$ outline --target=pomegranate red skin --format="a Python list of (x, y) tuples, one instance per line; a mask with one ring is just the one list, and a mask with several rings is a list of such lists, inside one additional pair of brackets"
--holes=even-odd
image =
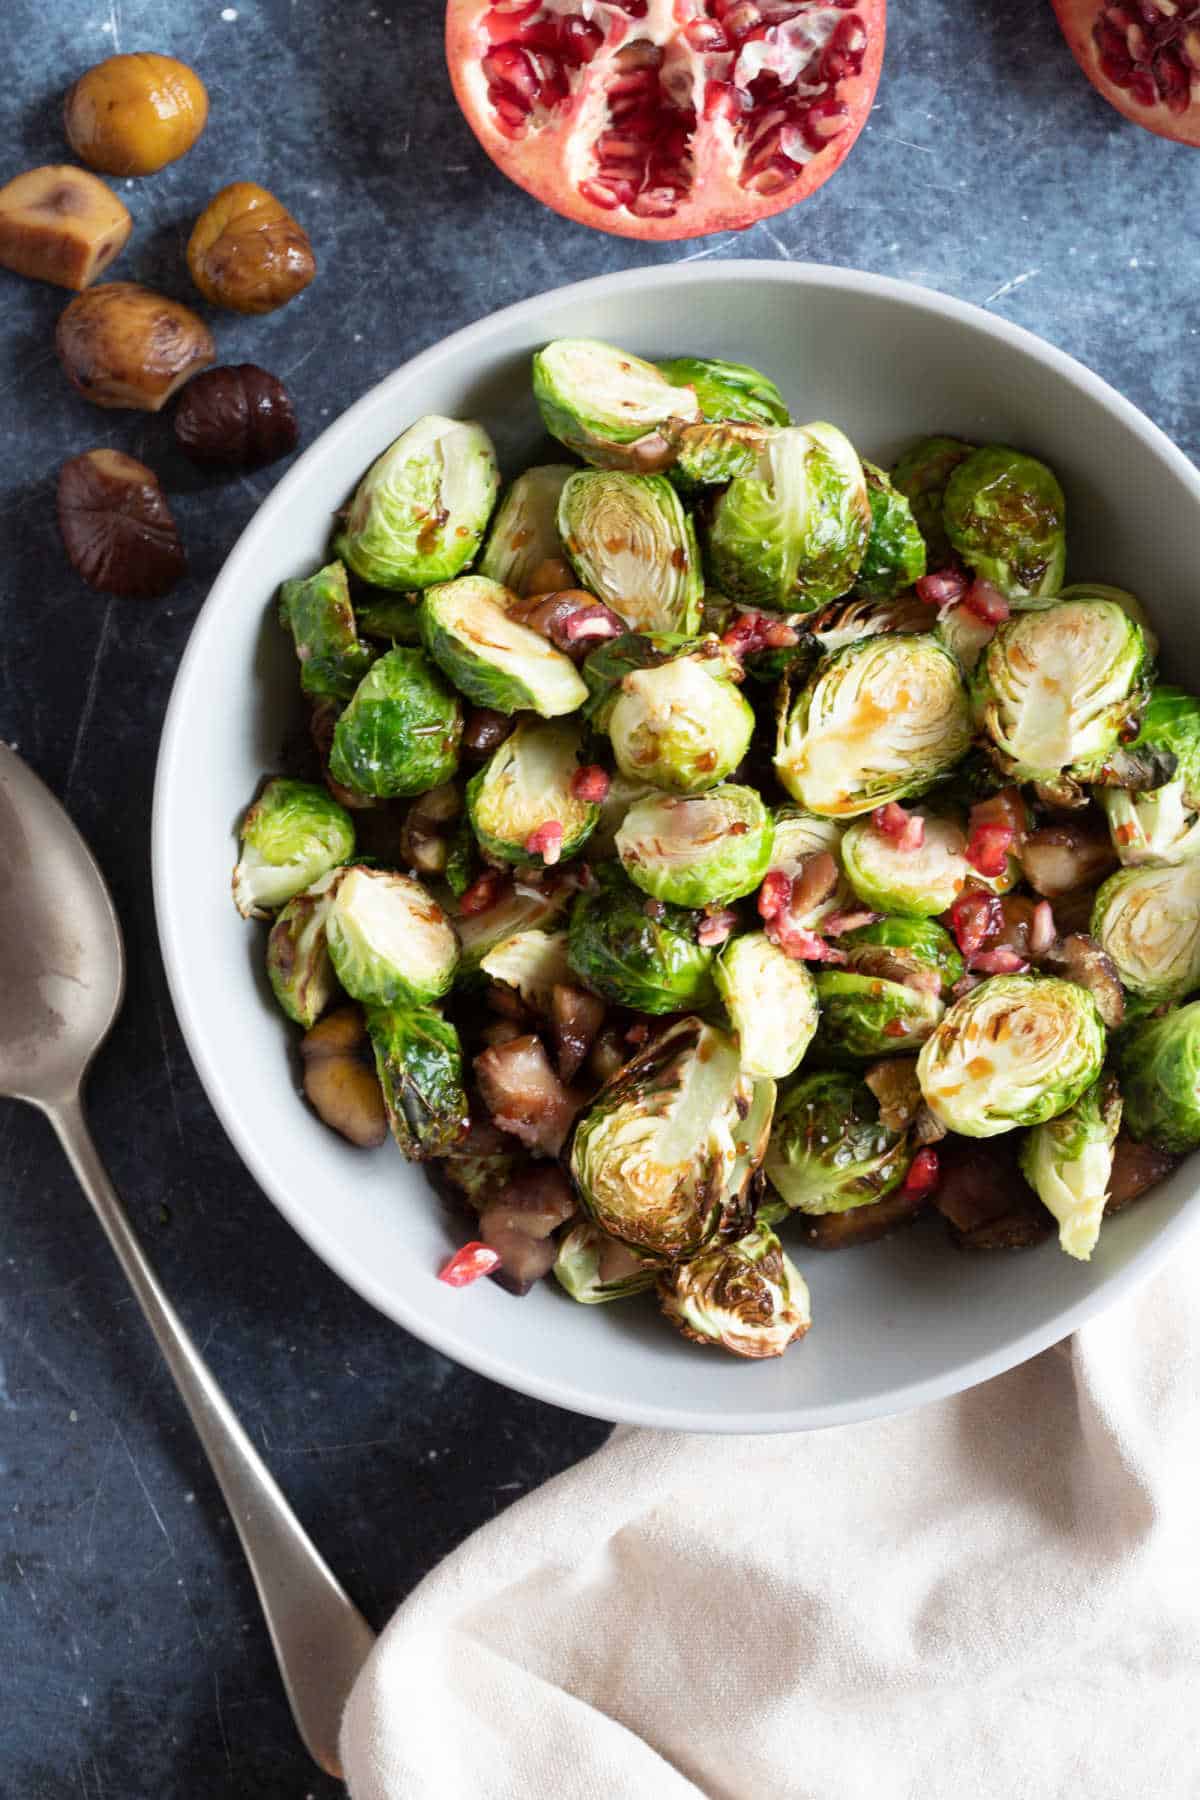
[[(824, 185), (848, 157), (869, 118), (882, 71), (885, 41), (887, 0), (826, 0), (831, 7), (851, 10), (866, 26), (868, 38), (860, 72), (838, 82), (835, 99), (846, 109), (846, 127), (802, 167), (796, 179), (774, 193), (757, 193), (740, 185), (726, 137), (717, 133), (701, 108), (692, 147), (694, 171), (690, 194), (668, 216), (654, 217), (599, 205), (580, 191), (580, 179), (571, 169), (590, 160), (580, 152), (605, 124), (589, 129), (580, 118), (585, 106), (577, 95), (559, 103), (550, 122), (516, 137), (505, 133), (489, 100), (481, 63), (491, 44), (483, 22), (494, 9), (496, 0), (447, 0), (446, 55), (455, 96), (467, 122), (493, 163), (514, 183), (563, 216), (607, 233), (645, 241), (674, 241), (745, 229), (801, 203)], [(696, 0), (674, 0), (675, 15), (687, 18), (695, 11)], [(639, 17), (633, 16), (625, 42), (637, 41)], [(633, 0), (632, 11), (636, 16), (642, 0)]]
[[(1169, 140), (1200, 148), (1200, 59), (1200, 18), (1200, 0), (1177, 0), (1178, 10), (1171, 18), (1164, 14), (1159, 26), (1147, 22), (1137, 6), (1120, 5), (1114, 0), (1052, 0), (1061, 28), (1075, 59), (1096, 90), (1127, 119)], [(1129, 29), (1120, 15), (1129, 14), (1131, 24), (1142, 31), (1147, 54), (1136, 59), (1128, 54), (1129, 73), (1118, 51), (1119, 40)], [(1161, 73), (1157, 80), (1153, 72), (1156, 64)], [(1130, 47), (1126, 36), (1124, 50), (1127, 55)]]

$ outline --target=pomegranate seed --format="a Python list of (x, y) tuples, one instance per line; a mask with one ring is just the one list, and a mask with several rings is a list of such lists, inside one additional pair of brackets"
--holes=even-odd
[(968, 822), (968, 833), (969, 837), (979, 826), (997, 824), (1010, 827), (1014, 837), (1014, 845), (1024, 838), (1029, 824), (1024, 800), (1018, 787), (1010, 786), (971, 806)]
[(510, 6), (496, 5), (485, 15), (483, 25), (489, 39), (494, 43), (505, 42), (519, 35), (525, 21), (540, 9), (541, 0), (519, 0), (519, 4)]
[(447, 1261), (439, 1272), (438, 1279), (452, 1287), (461, 1288), (492, 1272), (499, 1267), (501, 1259), (495, 1250), (480, 1241), (471, 1241), (463, 1246)]
[(970, 586), (963, 597), (963, 603), (966, 609), (985, 622), (996, 625), (1008, 619), (1010, 615), (1010, 608), (1006, 597), (992, 584), (978, 578)]
[(741, 658), (768, 648), (783, 648), (792, 647), (799, 643), (799, 634), (783, 621), (763, 613), (742, 613), (721, 637), (722, 645)]
[(889, 802), (872, 812), (872, 826), (883, 835), (894, 840), (901, 850), (914, 851), (922, 847), (925, 840), (925, 821), (920, 815), (910, 814), (897, 802)]
[(587, 765), (578, 769), (571, 778), (570, 791), (573, 797), (589, 804), (600, 804), (607, 798), (611, 785), (611, 778), (605, 770), (598, 765)]
[(726, 51), (730, 46), (729, 39), (721, 24), (713, 20), (693, 20), (685, 27), (684, 35), (690, 47), (702, 53)]
[(812, 148), (819, 150), (847, 129), (850, 117), (848, 106), (833, 98), (825, 98), (817, 101), (810, 107), (804, 125), (804, 133)]
[(563, 55), (578, 64), (583, 65), (591, 62), (604, 43), (604, 33), (594, 22), (577, 17), (564, 19), (561, 29), (561, 42)]
[(621, 199), (610, 185), (589, 178), (580, 184), (580, 192), (582, 197), (603, 210), (617, 210), (621, 204)]
[(1048, 901), (1042, 900), (1035, 905), (1029, 929), (1028, 943), (1031, 955), (1037, 957), (1044, 955), (1053, 945), (1057, 937), (1057, 931), (1052, 908)]
[(529, 109), (515, 98), (498, 90), (490, 89), (488, 93), (500, 122), (515, 132), (523, 130), (529, 122)]
[(518, 95), (531, 102), (535, 98), (538, 87), (537, 75), (532, 61), (523, 49), (514, 45), (505, 45), (487, 53), (482, 62), (483, 73), (489, 80), (510, 88)]
[(915, 590), (918, 597), (924, 603), (942, 608), (948, 607), (961, 600), (967, 585), (965, 576), (958, 571), (949, 569), (927, 575), (916, 581)]
[(540, 856), (546, 867), (554, 866), (560, 860), (564, 838), (564, 830), (560, 821), (548, 819), (535, 828), (525, 839), (523, 848), (529, 856)]
[(999, 899), (994, 895), (978, 890), (967, 890), (956, 899), (946, 916), (946, 920), (962, 954), (969, 958), (982, 949), (986, 942), (1000, 933), (1004, 924), (1004, 915)]
[(490, 869), (479, 876), (473, 884), (465, 890), (458, 903), (458, 911), (461, 916), (470, 917), (487, 910), (497, 902), (506, 886), (508, 878), (502, 870)]
[(937, 1152), (928, 1146), (917, 1151), (903, 1184), (903, 1189), (906, 1193), (922, 1195), (931, 1192), (937, 1185), (940, 1173), (939, 1161)]
[(979, 824), (971, 831), (966, 848), (966, 861), (981, 875), (990, 879), (1005, 875), (1015, 835), (1013, 829), (1006, 824)]
[(990, 975), (1024, 973), (1029, 969), (1029, 962), (1016, 951), (1006, 947), (998, 947), (990, 950), (979, 951), (970, 958), (970, 968), (974, 971)]

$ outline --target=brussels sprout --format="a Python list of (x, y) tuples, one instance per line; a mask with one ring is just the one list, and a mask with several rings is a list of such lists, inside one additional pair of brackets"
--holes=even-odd
[(1157, 657), (1159, 644), (1146, 609), (1137, 596), (1127, 590), (1103, 584), (1090, 582), (1072, 584), (1061, 589), (1056, 597), (1058, 601), (1077, 600), (1094, 600), (1107, 601), (1120, 607), (1141, 630), (1151, 659)]
[(380, 589), (366, 588), (355, 598), (354, 609), (358, 630), (366, 637), (387, 642), (393, 645), (416, 646), (420, 641), (420, 592), (389, 592)]
[(408, 1007), (377, 1006), (367, 1009), (366, 1021), (392, 1134), (405, 1156), (413, 1162), (445, 1156), (468, 1130), (468, 1104), (464, 1089), (461, 1046), (455, 1027), (430, 1005)]
[(717, 359), (682, 357), (658, 363), (659, 371), (672, 386), (689, 389), (698, 401), (701, 415), (705, 421), (733, 420), (769, 427), (783, 427), (790, 423), (789, 413), (777, 387), (769, 378), (749, 366)]
[(565, 930), (548, 931), (541, 928), (531, 928), (516, 933), (490, 949), (479, 960), (479, 969), (494, 980), (515, 988), (525, 1002), (535, 1010), (548, 1011), (555, 984), (571, 984), (572, 975), (567, 956), (568, 937)]
[(871, 529), (866, 551), (855, 583), (858, 594), (883, 599), (892, 598), (924, 576), (927, 568), (925, 543), (907, 498), (895, 487), (884, 472), (873, 464), (864, 461), (863, 466), (871, 515)]
[(347, 993), (364, 1004), (387, 1007), (407, 1003), (423, 1003), (437, 999), (451, 987), (459, 955), (458, 939), (444, 912), (416, 879), (399, 874), (356, 866), (345, 870), (336, 884), (326, 922), (327, 941), (334, 968)]
[(1072, 1257), (1088, 1261), (1098, 1239), (1105, 1209), (1113, 1161), (1113, 1150), (1122, 1115), (1122, 1102), (1116, 1081), (1104, 1076), (1090, 1087), (1069, 1111), (1032, 1128), (1021, 1145), (1019, 1160), (1023, 1175), (1059, 1224), (1059, 1239), (1062, 1249)]
[(756, 475), (770, 435), (761, 426), (730, 420), (707, 423), (683, 423), (672, 421), (662, 428), (662, 436), (674, 458), (667, 473), (673, 485), (686, 497), (698, 494), (703, 488), (723, 485), (737, 478)]
[(863, 967), (853, 966), (857, 958), (851, 952), (850, 967), (818, 969), (815, 982), (820, 1010), (820, 1027), (816, 1051), (832, 1059), (870, 1060), (910, 1052), (927, 1040), (946, 1012), (940, 993), (877, 973), (877, 968), (893, 969), (897, 977), (920, 970), (920, 958), (913, 953), (886, 951), (865, 947), (860, 953)]
[(760, 1220), (743, 1237), (714, 1247), (660, 1276), (658, 1290), (663, 1313), (693, 1342), (719, 1344), (736, 1355), (756, 1359), (781, 1355), (791, 1343), (804, 1336), (811, 1324), (811, 1306), (808, 1287), (768, 1225)]
[(1126, 1130), (1134, 1139), (1180, 1155), (1200, 1148), (1200, 1001), (1194, 1001), (1162, 1016), (1146, 1021), (1124, 1034), (1119, 1046)]
[(582, 714), (597, 730), (607, 732), (611, 714), (627, 677), (686, 657), (699, 664), (715, 679), (737, 681), (741, 672), (740, 660), (712, 634), (697, 636), (676, 632), (626, 632), (599, 645), (585, 659), (582, 672), (589, 694)]
[(234, 903), (243, 917), (265, 918), (310, 887), (324, 874), (353, 856), (355, 837), (351, 816), (320, 786), (278, 777), (270, 781), (241, 819), (241, 856), (233, 872), (232, 885)]
[(955, 657), (964, 675), (969, 678), (974, 672), (984, 651), (991, 642), (996, 628), (966, 605), (958, 604), (938, 613), (934, 634), (945, 649)]
[(267, 973), (275, 998), (286, 1015), (306, 1030), (311, 1029), (326, 1009), (338, 987), (327, 945), (325, 928), (331, 899), (330, 890), (340, 875), (334, 869), (288, 903), (277, 916), (268, 937)]
[(663, 789), (690, 795), (713, 787), (731, 773), (746, 755), (755, 726), (754, 711), (714, 660), (684, 656), (648, 669), (632, 672), (624, 678), (605, 724), (618, 767), (629, 779), (643, 779)]
[(654, 1286), (658, 1266), (640, 1257), (626, 1245), (610, 1237), (595, 1224), (585, 1220), (573, 1226), (560, 1240), (553, 1272), (562, 1287), (572, 1298), (584, 1304), (597, 1304), (633, 1296)]
[(636, 631), (696, 631), (703, 586), (694, 529), (676, 490), (664, 476), (585, 470), (573, 474), (563, 488), (558, 513), (558, 530), (582, 586), (615, 611)]
[(455, 824), (447, 843), (444, 877), (447, 886), (456, 898), (460, 898), (473, 883), (478, 867), (477, 842), (465, 811)]
[(989, 445), (972, 453), (954, 469), (945, 487), (944, 524), (952, 549), (981, 578), (990, 582), (1015, 605), (1054, 597), (1062, 586), (1066, 560), (1065, 501), (1059, 482), (1050, 469), (1033, 458), (1001, 445)]
[(568, 885), (552, 886), (548, 884), (537, 888), (508, 886), (498, 899), (484, 910), (463, 915), (451, 909), (461, 948), (460, 975), (467, 976), (478, 972), (484, 959), (499, 947), (520, 934), (535, 930), (547, 931), (564, 914), (574, 892)]
[(763, 1168), (768, 1182), (788, 1210), (817, 1215), (835, 1213), (874, 1204), (905, 1180), (914, 1152), (906, 1133), (894, 1131), (882, 1123), (876, 1098), (857, 1074), (838, 1071), (816, 1071), (791, 1083), (779, 1101)]
[(849, 953), (861, 946), (872, 946), (910, 956), (923, 967), (940, 974), (942, 997), (948, 999), (950, 991), (965, 973), (965, 964), (950, 933), (930, 918), (887, 917), (842, 933), (838, 941)]
[(431, 415), (418, 420), (375, 461), (360, 482), (333, 543), (335, 552), (361, 579), (384, 589), (417, 589), (451, 579), (471, 563), (481, 543), (500, 487), (493, 445), (480, 425)]
[(280, 622), (292, 631), (301, 668), (301, 689), (310, 696), (348, 701), (377, 654), (359, 641), (345, 568), (336, 560), (307, 579), (287, 581), (279, 589)]
[(1069, 1110), (1098, 1076), (1105, 1056), (1106, 1034), (1093, 998), (1085, 988), (1058, 978), (1012, 975), (989, 978), (953, 1005), (919, 1053), (918, 1075), (926, 1105), (945, 1128), (972, 1138), (990, 1137), (1023, 1125), (1034, 1126)]
[(511, 618), (506, 606), (512, 597), (501, 584), (481, 576), (467, 576), (427, 589), (421, 610), (420, 631), (425, 650), (454, 684), (472, 703), (507, 714), (529, 709), (548, 719), (577, 711), (587, 698), (587, 689), (570, 659), (539, 633)]
[(979, 662), (971, 685), (976, 723), (988, 734), (994, 760), (1006, 775), (1019, 781), (1055, 782), (1063, 773), (1086, 782), (1090, 771), (1116, 747), (1123, 727), (1137, 710), (1148, 673), (1148, 657), (1142, 630), (1115, 604), (1103, 601), (1070, 601), (1017, 615), (1001, 626)]
[(781, 693), (775, 768), (782, 785), (806, 810), (824, 816), (852, 817), (890, 801), (922, 794), (949, 772), (969, 748), (972, 734), (968, 698), (955, 660), (929, 634), (873, 637), (837, 652), (795, 696)]
[(818, 1014), (817, 995), (813, 978), (802, 962), (791, 959), (760, 931), (734, 936), (719, 953), (713, 974), (732, 1026), (745, 1072), (756, 1077), (781, 1079), (793, 1073), (802, 1060), (816, 1030)]
[(533, 357), (533, 393), (548, 432), (587, 462), (602, 468), (635, 469), (642, 465), (638, 440), (651, 439), (650, 452), (663, 448), (656, 440), (656, 428), (669, 419), (699, 420), (700, 404), (692, 388), (670, 382), (653, 364), (597, 340), (565, 339), (551, 342)]
[(711, 580), (733, 600), (787, 611), (811, 609), (850, 590), (862, 564), (870, 534), (871, 515), (861, 463), (849, 441), (833, 425), (784, 428), (768, 440), (757, 472), (734, 480), (714, 503), (707, 532), (707, 561)]
[(1200, 985), (1200, 861), (1193, 859), (1177, 865), (1147, 866), (1121, 870), (1107, 879), (1097, 891), (1090, 926), (1091, 935), (1110, 957), (1124, 987), (1151, 1006), (1170, 1004), (1186, 997)]
[(715, 998), (711, 972), (715, 951), (697, 942), (698, 919), (685, 909), (664, 905), (648, 910), (644, 896), (627, 881), (619, 869), (602, 865), (596, 872), (597, 888), (576, 898), (570, 921), (568, 959), (574, 973), (604, 998), (644, 1013), (665, 1014), (709, 1006)]
[(463, 722), (461, 702), (420, 649), (396, 648), (380, 657), (360, 684), (335, 726), (328, 768), (334, 780), (357, 792), (382, 797), (404, 797), (420, 794), (451, 779), (457, 769)]
[(935, 570), (945, 567), (952, 555), (943, 515), (946, 485), (955, 468), (973, 454), (974, 446), (954, 438), (936, 436), (920, 440), (901, 457), (892, 471), (891, 479), (897, 490), (908, 500), (916, 523), (926, 543), (928, 567)]
[(1142, 720), (1138, 738), (1128, 748), (1133, 752), (1147, 748), (1173, 755), (1177, 763), (1172, 779), (1148, 793), (1101, 787), (1097, 795), (1106, 813), (1114, 848), (1122, 864), (1178, 863), (1200, 853), (1200, 702), (1176, 687), (1160, 686), (1154, 688)]
[(792, 623), (806, 627), (820, 653), (831, 655), (866, 638), (886, 634), (908, 635), (929, 632), (932, 615), (931, 608), (912, 594), (902, 594), (885, 599), (855, 593), (830, 603), (806, 618), (797, 617)]
[(632, 806), (616, 835), (616, 850), (629, 876), (642, 890), (658, 899), (693, 908), (725, 903), (757, 889), (771, 864), (774, 823), (756, 790), (726, 783), (702, 795), (677, 797), (658, 793)]
[(599, 815), (598, 807), (575, 796), (571, 783), (578, 769), (583, 736), (576, 723), (522, 720), (467, 785), (466, 800), (471, 823), (482, 848), (491, 857), (516, 866), (547, 867), (576, 855), (590, 836)]
[(1020, 864), (1009, 855), (1005, 875), (993, 878), (982, 876), (966, 861), (967, 834), (958, 819), (939, 817), (920, 807), (915, 814), (924, 820), (924, 841), (915, 849), (902, 848), (898, 840), (877, 829), (869, 816), (857, 819), (847, 828), (842, 844), (843, 867), (857, 898), (872, 909), (909, 918), (931, 918), (947, 910), (969, 882), (997, 893), (1008, 892), (1020, 878)]
[(735, 1046), (724, 1033), (692, 1016), (669, 1025), (610, 1080), (578, 1123), (571, 1148), (570, 1171), (586, 1213), (610, 1235), (651, 1256), (671, 1261), (696, 1254), (740, 1216), (750, 1178), (765, 1148), (774, 1102), (774, 1083), (754, 1081), (741, 1070)]
[(528, 580), (541, 563), (565, 556), (557, 526), (557, 512), (563, 486), (576, 469), (571, 465), (554, 464), (532, 467), (516, 478), (506, 491), (494, 516), (478, 565), (478, 574), (519, 594), (525, 593)]

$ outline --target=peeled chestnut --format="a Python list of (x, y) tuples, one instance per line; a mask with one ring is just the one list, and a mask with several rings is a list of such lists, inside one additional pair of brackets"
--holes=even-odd
[(229, 185), (214, 197), (196, 222), (187, 249), (188, 268), (199, 291), (211, 303), (244, 313), (263, 314), (287, 304), (310, 283), (316, 272), (315, 257), (307, 234), (277, 198), (257, 184), (242, 182)]
[(299, 428), (290, 397), (277, 377), (253, 364), (215, 367), (199, 375), (187, 385), (175, 412), (174, 431), (179, 446), (192, 462), (205, 469), (249, 470), (265, 466), (292, 452), (298, 442)]
[(143, 52), (113, 55), (90, 69), (68, 90), (63, 110), (66, 135), (75, 154), (92, 168), (121, 177), (150, 175), (188, 152), (202, 131), (208, 116), (208, 97), (203, 82), (187, 65), (164, 55)]
[(115, 258), (131, 236), (132, 218), (121, 200), (95, 175), (70, 165), (50, 165), (27, 171), (0, 188), (0, 264), (22, 275), (82, 292)]
[(71, 564), (84, 581), (101, 591), (132, 598), (157, 598), (167, 593), (184, 573), (186, 562), (179, 532), (158, 479), (150, 468), (117, 450), (99, 447), (64, 463), (58, 478), (57, 507), (60, 532)]
[(56, 333), (57, 354), (70, 381), (85, 398), (104, 408), (130, 408), (157, 412), (185, 381), (215, 360), (215, 343), (205, 323), (187, 307), (132, 282), (113, 282), (90, 289), (68, 305), (60, 317)]
[(387, 1112), (361, 1010), (350, 1004), (328, 1014), (306, 1034), (300, 1045), (305, 1095), (323, 1121), (355, 1145), (368, 1148), (380, 1146), (388, 1136)]

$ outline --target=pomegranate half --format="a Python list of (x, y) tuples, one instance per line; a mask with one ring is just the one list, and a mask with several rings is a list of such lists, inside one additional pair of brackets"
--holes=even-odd
[(1075, 58), (1098, 91), (1126, 117), (1163, 137), (1200, 147), (1200, 0), (1053, 0), (1058, 19)]
[(447, 56), (457, 99), (477, 138), (497, 166), (521, 187), (569, 218), (614, 234), (649, 240), (679, 239), (747, 227), (806, 198), (827, 180), (847, 157), (870, 112), (882, 65), (887, 0), (448, 0)]

